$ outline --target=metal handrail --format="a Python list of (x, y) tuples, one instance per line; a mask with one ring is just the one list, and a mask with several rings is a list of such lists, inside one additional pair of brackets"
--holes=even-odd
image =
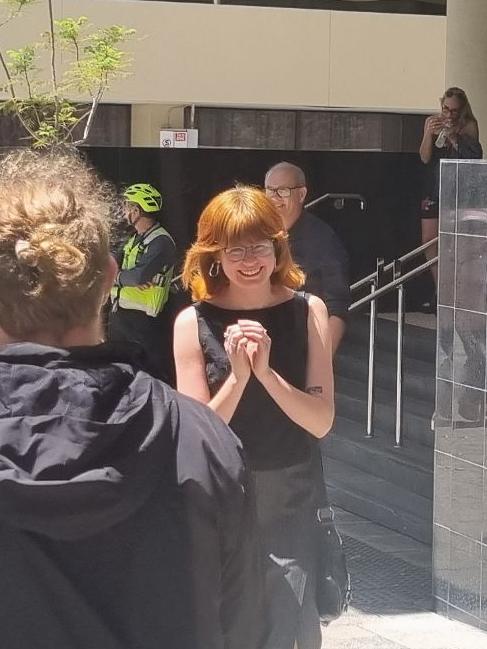
[[(405, 274), (398, 277), (380, 288), (376, 288), (373, 294), (371, 293), (351, 304), (348, 311), (354, 311), (376, 299), (388, 293), (416, 276), (420, 275), (426, 270), (438, 262), (438, 257), (436, 256), (419, 266)], [(385, 265), (383, 271), (385, 271), (387, 267)]]
[(361, 194), (351, 193), (326, 193), (306, 204), (304, 208), (308, 209), (318, 204), (323, 201), (331, 199), (344, 201), (347, 200), (356, 200), (360, 201), (360, 207), (362, 211), (366, 209), (366, 200)]
[[(401, 274), (402, 264), (418, 255), (436, 242), (437, 238), (413, 250), (385, 266), (383, 259), (378, 259), (376, 271), (354, 285), (352, 285), (351, 289), (360, 287), (368, 283), (370, 287), (370, 293), (349, 306), (349, 312), (354, 311), (370, 303), (369, 342), (368, 370), (366, 439), (374, 438), (374, 429), (373, 425), (374, 413), (375, 344), (377, 324), (377, 299), (394, 290), (398, 290), (397, 324), (396, 394), (395, 439), (395, 447), (399, 449), (402, 445), (402, 420), (403, 344), (405, 314), (404, 303), (404, 287), (406, 282), (420, 275), (438, 262), (438, 255), (404, 274)], [(392, 269), (392, 280), (387, 284), (381, 286), (383, 273)]]
[[(438, 242), (438, 236), (422, 245), (407, 253), (383, 267), (383, 271), (388, 272), (394, 268), (394, 263), (398, 261), (401, 264), (414, 258)], [(376, 276), (376, 272), (373, 272), (350, 286), (350, 290), (351, 292), (371, 282)]]

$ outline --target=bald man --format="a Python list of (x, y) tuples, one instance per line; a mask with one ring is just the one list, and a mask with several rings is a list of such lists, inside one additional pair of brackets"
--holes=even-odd
[(350, 302), (348, 256), (341, 242), (331, 227), (303, 208), (307, 192), (306, 176), (301, 168), (288, 162), (280, 162), (269, 169), (265, 177), (265, 191), (279, 213), (288, 232), (291, 249), (295, 261), (300, 265), (307, 275), (305, 290), (320, 297), (326, 304), (329, 315), (329, 325), (332, 337), (333, 353), (337, 350), (345, 330), (347, 313)]

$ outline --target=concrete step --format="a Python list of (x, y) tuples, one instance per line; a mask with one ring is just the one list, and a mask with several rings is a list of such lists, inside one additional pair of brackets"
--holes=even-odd
[(433, 495), (433, 448), (417, 444), (409, 444), (400, 448), (395, 448), (392, 437), (380, 430), (375, 431), (375, 436), (371, 439), (365, 438), (365, 427), (351, 420), (341, 417), (337, 417), (332, 431), (321, 443), (322, 452), (326, 458), (337, 460), (354, 467), (363, 472), (388, 481), (409, 491), (431, 500)]
[(325, 461), (325, 472), (330, 502), (335, 505), (379, 524), (412, 537), (424, 543), (431, 544), (432, 534), (432, 501), (383, 479), (360, 470), (350, 465), (328, 457)]
[[(434, 402), (421, 401), (406, 394), (403, 401), (403, 435), (405, 443), (415, 441), (431, 448), (434, 444), (434, 437), (431, 431), (431, 419), (434, 409)], [(365, 427), (367, 419), (366, 385), (362, 382), (338, 375), (336, 379), (336, 391), (335, 398), (337, 415), (356, 422)], [(384, 431), (394, 439), (396, 408), (394, 392), (377, 387), (375, 393), (374, 427)]]
[[(435, 367), (433, 363), (406, 357), (403, 366), (403, 394), (419, 400), (424, 400), (434, 403), (435, 395)], [(341, 347), (335, 359), (334, 365), (336, 375), (360, 381), (366, 386), (368, 379), (368, 347), (350, 340)], [(375, 359), (375, 385), (380, 388), (387, 389), (395, 391), (396, 379), (396, 353), (382, 349), (377, 349)]]
[[(336, 379), (336, 388), (338, 392), (362, 399), (366, 405), (367, 395), (367, 386), (364, 381), (339, 374)], [(431, 416), (432, 407), (434, 407), (434, 398), (428, 399), (424, 394), (422, 398), (417, 398), (403, 392), (403, 409), (425, 419), (429, 419)], [(375, 386), (374, 392), (376, 403), (388, 404), (395, 408), (396, 400), (395, 383), (387, 387)]]
[[(406, 357), (435, 364), (436, 352), (436, 331), (408, 324), (404, 328), (404, 353)], [(369, 316), (365, 314), (356, 314), (351, 317), (348, 323), (346, 335), (342, 344), (342, 348), (346, 346), (348, 342), (358, 344), (364, 349), (368, 349), (369, 333)], [(376, 350), (385, 350), (395, 354), (397, 335), (397, 323), (389, 320), (378, 318), (377, 322), (376, 345)]]

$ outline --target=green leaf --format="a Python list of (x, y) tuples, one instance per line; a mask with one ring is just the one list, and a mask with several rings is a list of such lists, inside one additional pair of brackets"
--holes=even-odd
[(54, 22), (56, 30), (57, 36), (63, 41), (70, 44), (75, 44), (79, 41), (83, 27), (87, 24), (88, 20), (86, 17), (82, 16), (78, 18), (67, 18), (56, 20)]
[(36, 46), (34, 45), (28, 45), (24, 47), (14, 50), (7, 50), (6, 55), (7, 53), (9, 67), (13, 75), (18, 75), (27, 73), (31, 71), (35, 70)]

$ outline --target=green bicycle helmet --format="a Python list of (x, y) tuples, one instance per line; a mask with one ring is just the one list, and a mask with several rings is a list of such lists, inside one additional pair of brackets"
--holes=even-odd
[(138, 204), (144, 212), (150, 213), (160, 211), (162, 204), (162, 197), (159, 191), (151, 185), (147, 183), (138, 183), (132, 185), (125, 189), (123, 196), (129, 201)]

